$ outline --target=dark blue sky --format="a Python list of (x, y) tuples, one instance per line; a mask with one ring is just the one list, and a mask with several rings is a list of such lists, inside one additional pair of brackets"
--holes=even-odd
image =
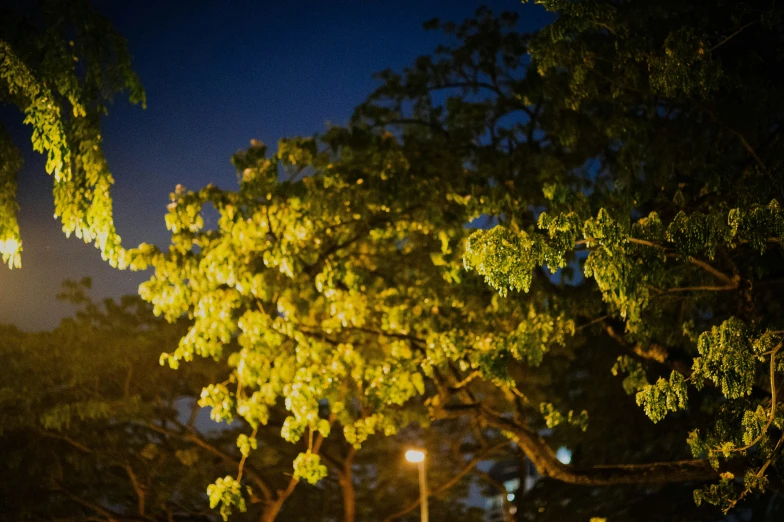
[[(145, 241), (165, 246), (168, 238), (163, 219), (168, 196), (178, 182), (195, 190), (211, 182), (226, 189), (236, 187), (236, 177), (229, 160), (233, 152), (246, 147), (252, 137), (274, 145), (280, 137), (321, 133), (327, 123), (345, 124), (353, 110), (377, 85), (371, 74), (386, 68), (402, 69), (420, 55), (430, 53), (444, 36), (422, 29), (422, 22), (435, 17), (458, 21), (469, 17), (483, 3), (497, 12), (508, 10), (520, 12), (519, 27), (528, 31), (541, 27), (550, 18), (540, 7), (515, 0), (472, 1), (450, 0), (433, 1), (339, 0), (266, 2), (262, 1), (120, 2), (101, 0), (96, 2), (128, 40), (136, 69), (147, 91), (148, 105), (146, 111), (118, 100), (103, 123), (104, 148), (114, 177), (115, 219), (125, 247)], [(63, 279), (92, 276), (95, 297), (134, 293), (146, 275), (114, 270), (101, 260), (97, 249), (74, 238), (66, 240), (53, 215), (52, 182), (43, 169), (43, 158), (30, 151), (29, 130), (22, 125), (19, 111), (3, 109), (0, 115), (25, 153), (25, 165), (19, 179), (20, 223), (24, 245), (21, 271), (0, 268), (0, 323), (12, 323), (29, 330), (54, 327), (71, 308), (54, 300)]]

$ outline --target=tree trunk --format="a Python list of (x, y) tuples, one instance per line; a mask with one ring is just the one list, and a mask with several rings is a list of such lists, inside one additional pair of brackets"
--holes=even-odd
[(339, 481), (341, 486), (342, 492), (344, 512), (344, 522), (355, 522), (356, 512), (356, 506), (355, 489), (353, 481), (353, 460), (356, 450), (351, 447), (343, 464), (343, 468), (339, 475)]
[(263, 512), (258, 522), (274, 522), (282, 507), (283, 501), (275, 501), (271, 502), (265, 503)]
[(264, 505), (264, 509), (259, 522), (274, 522), (285, 502), (293, 492), (298, 483), (297, 479), (292, 478), (289, 483), (288, 487), (284, 490), (278, 490), (274, 501), (267, 501)]

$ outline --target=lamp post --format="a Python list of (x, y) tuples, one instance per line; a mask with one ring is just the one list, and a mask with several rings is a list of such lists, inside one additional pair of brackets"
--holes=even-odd
[(425, 454), (424, 450), (412, 450), (407, 450), (405, 456), (407, 461), (418, 464), (419, 476), (420, 493), (421, 515), (421, 522), (429, 522), (428, 497), (425, 466)]

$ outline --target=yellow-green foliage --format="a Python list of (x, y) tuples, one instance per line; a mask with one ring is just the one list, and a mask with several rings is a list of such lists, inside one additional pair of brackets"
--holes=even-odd
[[(144, 104), (145, 96), (138, 79), (132, 70), (125, 43), (107, 21), (82, 0), (67, 3), (45, 2), (45, 14), (22, 11), (37, 28), (26, 34), (24, 39), (9, 41), (0, 38), (0, 100), (16, 105), (25, 114), (24, 123), (31, 127), (32, 149), (46, 155), (46, 171), (53, 176), (55, 217), (60, 217), (65, 233), (95, 244), (104, 258), (116, 267), (122, 258), (121, 242), (114, 225), (110, 190), (113, 180), (103, 153), (99, 122), (113, 94), (128, 89), (130, 102)], [(21, 267), (22, 243), (16, 219), (16, 175), (21, 165), (18, 153), (0, 128), (0, 186), (4, 190), (0, 200), (0, 256), (9, 267)], [(84, 72), (77, 71), (78, 62), (85, 63)], [(10, 16), (7, 23), (14, 23), (15, 18)]]

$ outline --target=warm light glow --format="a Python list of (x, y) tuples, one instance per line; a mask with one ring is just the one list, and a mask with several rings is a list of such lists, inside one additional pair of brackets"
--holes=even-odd
[(408, 450), (405, 454), (406, 459), (410, 462), (415, 463), (423, 462), (425, 458), (425, 455), (424, 451), (418, 450)]

